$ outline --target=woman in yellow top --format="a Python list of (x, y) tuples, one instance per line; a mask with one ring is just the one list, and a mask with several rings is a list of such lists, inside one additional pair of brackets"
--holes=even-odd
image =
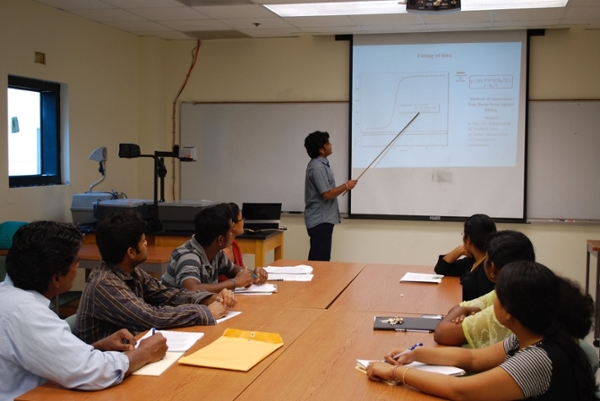
[[(472, 348), (479, 348), (491, 345), (503, 340), (512, 333), (495, 319), (493, 308), (497, 293), (493, 290), (487, 294), (473, 300), (463, 302), (453, 307), (437, 326), (433, 337), (438, 344), (447, 345), (467, 345)], [(535, 261), (535, 253), (531, 241), (522, 233), (510, 230), (505, 230), (490, 234), (487, 241), (487, 254), (484, 264), (485, 272), (490, 281), (496, 282), (500, 270), (508, 263), (521, 260)]]

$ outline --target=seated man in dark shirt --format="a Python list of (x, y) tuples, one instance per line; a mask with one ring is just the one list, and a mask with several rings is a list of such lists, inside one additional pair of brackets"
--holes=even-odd
[(124, 327), (136, 334), (153, 327), (160, 329), (183, 326), (215, 324), (215, 320), (227, 314), (227, 308), (236, 305), (235, 297), (228, 289), (216, 294), (204, 291), (189, 291), (182, 289), (167, 288), (137, 266), (147, 259), (147, 245), (144, 232), (146, 227), (145, 221), (136, 213), (120, 213), (108, 217), (96, 226), (96, 240), (103, 262), (91, 272), (81, 298), (75, 330), (76, 335), (89, 344), (94, 342), (119, 328)]

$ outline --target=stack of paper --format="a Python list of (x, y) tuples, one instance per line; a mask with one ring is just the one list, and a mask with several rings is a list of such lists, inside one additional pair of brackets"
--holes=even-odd
[[(465, 374), (464, 370), (460, 368), (450, 366), (436, 365), (430, 365), (419, 362), (414, 362), (405, 366), (428, 372), (442, 374), (452, 376), (461, 376)], [(377, 360), (365, 360), (357, 359), (356, 369), (364, 373), (366, 373), (367, 366), (372, 362), (377, 362)], [(382, 381), (389, 385), (394, 385), (398, 384), (398, 382), (391, 380), (384, 380)]]
[(400, 280), (400, 282), (413, 282), (434, 283), (441, 283), (443, 275), (435, 274), (415, 273), (407, 272)]
[[(185, 352), (190, 348), (200, 339), (204, 336), (204, 333), (200, 332), (169, 331), (165, 330), (155, 330), (156, 333), (160, 333), (167, 339), (168, 352)], [(136, 346), (137, 347), (141, 341), (153, 335), (150, 329), (138, 342)]]
[(261, 285), (252, 284), (249, 288), (236, 288), (234, 292), (235, 294), (248, 295), (270, 295), (275, 292), (277, 292), (277, 286), (273, 284), (266, 283)]
[(268, 280), (275, 281), (311, 281), (314, 276), (312, 273), (314, 269), (310, 266), (306, 265), (298, 265), (296, 266), (286, 266), (282, 267), (274, 266), (268, 266), (264, 269), (269, 273)]
[[(163, 359), (154, 363), (150, 363), (133, 373), (133, 375), (159, 376), (170, 366), (176, 361), (192, 346), (201, 338), (203, 337), (204, 333), (198, 332), (192, 332), (160, 331), (156, 330), (157, 334), (159, 331), (167, 340), (168, 351)], [(151, 329), (137, 342), (136, 348), (142, 340), (152, 335)]]

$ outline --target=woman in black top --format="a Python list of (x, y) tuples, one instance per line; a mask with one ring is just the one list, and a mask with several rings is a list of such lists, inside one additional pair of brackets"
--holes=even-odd
[(435, 268), (435, 273), (450, 276), (459, 276), (463, 289), (463, 301), (471, 300), (488, 293), (494, 289), (495, 284), (487, 278), (483, 267), (483, 263), (486, 255), (486, 239), (488, 235), (496, 231), (496, 225), (490, 217), (484, 214), (475, 214), (467, 219), (464, 224), (463, 243), (447, 254), (445, 255), (440, 255)]

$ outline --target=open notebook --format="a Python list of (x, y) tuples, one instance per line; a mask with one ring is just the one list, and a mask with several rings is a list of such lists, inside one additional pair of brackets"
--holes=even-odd
[[(464, 370), (460, 368), (450, 366), (434, 365), (430, 365), (419, 362), (414, 362), (405, 366), (424, 371), (452, 376), (461, 376), (465, 374)], [(366, 374), (366, 370), (368, 366), (371, 362), (379, 362), (376, 360), (365, 360), (357, 359), (356, 369)], [(391, 385), (395, 385), (399, 384), (398, 382), (391, 380), (383, 380), (386, 384)]]

